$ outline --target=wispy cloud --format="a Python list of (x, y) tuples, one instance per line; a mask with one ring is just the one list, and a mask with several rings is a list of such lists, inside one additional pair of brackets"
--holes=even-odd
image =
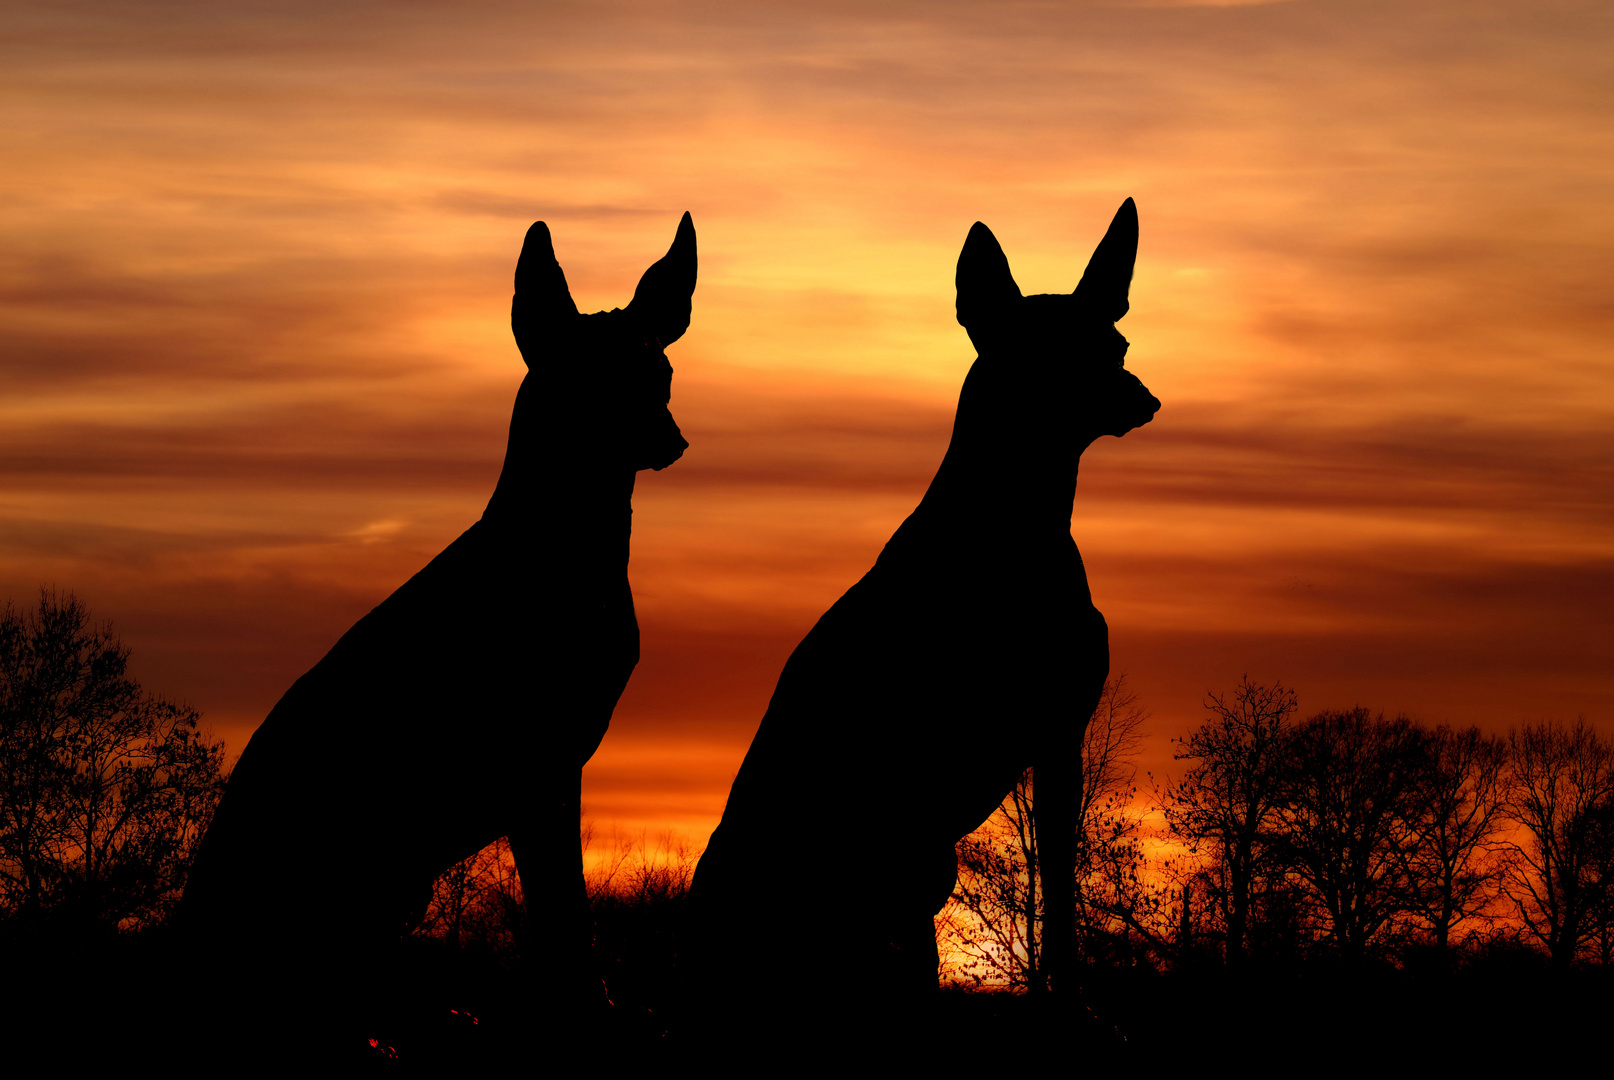
[(1614, 543), (1614, 368), (1610, 368), (1614, 23), (1584, 5), (1448, 2), (789, 4), (619, 2), (603, 4), (13, 4), (0, 53), (8, 163), (0, 187), (0, 586), (25, 599), (42, 580), (76, 588), (127, 631), (149, 683), (207, 709), (237, 746), (281, 691), (351, 623), (475, 519), (496, 475), (521, 364), (506, 330), (510, 274), (524, 227), (548, 219), (574, 294), (585, 310), (620, 306), (687, 208), (700, 231), (702, 269), (691, 333), (674, 347), (674, 410), (693, 446), (682, 462), (638, 486), (633, 569), (646, 653), (602, 753), (595, 812), (633, 822), (669, 806), (686, 822), (711, 813), (793, 641), (869, 564), (940, 461), (970, 349), (952, 314), (952, 265), (971, 221), (991, 224), (1028, 292), (1071, 288), (1114, 206), (1135, 195), (1144, 219), (1128, 361), (1166, 404), (1155, 423), (1085, 459), (1075, 528), (1125, 666), (1164, 728), (1194, 718), (1202, 692), (1257, 669), (1299, 685), (1308, 705), (1364, 703), (1501, 722), (1527, 708), (1602, 716), (1611, 702), (1608, 551)]

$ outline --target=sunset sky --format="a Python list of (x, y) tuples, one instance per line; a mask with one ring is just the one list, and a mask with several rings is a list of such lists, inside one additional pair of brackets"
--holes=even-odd
[[(1169, 737), (1201, 719), (1204, 694), (1250, 677), (1295, 686), (1304, 712), (1355, 705), (1486, 727), (1579, 715), (1614, 734), (1614, 6), (1589, 2), (980, 3), (6, 3), (0, 31), (0, 593), (29, 606), (43, 583), (71, 590), (123, 634), (145, 686), (198, 707), (234, 755), (284, 690), (348, 628), (478, 517), (496, 480), (522, 362), (507, 329), (512, 270), (527, 225), (545, 219), (581, 310), (620, 307), (688, 209), (700, 236), (692, 329), (673, 348), (673, 411), (692, 447), (669, 471), (639, 478), (631, 570), (645, 653), (584, 784), (589, 816), (627, 830), (672, 828), (704, 841), (787, 655), (816, 618), (869, 567), (940, 462), (972, 346), (954, 318), (953, 267), (972, 221), (994, 229), (1025, 292), (1070, 291), (1117, 205), (1133, 196), (1142, 221), (1127, 362), (1164, 404), (1151, 425), (1085, 455), (1073, 524), (1115, 657), (1151, 713), (1148, 768), (1171, 770)], [(482, 717), (444, 717), (445, 737), (477, 739)]]

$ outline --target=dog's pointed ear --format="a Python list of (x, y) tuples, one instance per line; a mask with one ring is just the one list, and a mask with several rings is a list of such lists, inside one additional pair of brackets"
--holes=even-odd
[(956, 309), (959, 323), (967, 328), (977, 327), (991, 321), (1022, 295), (1012, 276), (1006, 256), (990, 229), (978, 221), (972, 225), (960, 254), (955, 279), (957, 292)]
[(691, 316), (691, 298), (696, 285), (697, 271), (696, 236), (690, 213), (685, 212), (681, 219), (674, 239), (666, 255), (644, 273), (626, 310), (634, 315), (643, 327), (652, 332), (663, 347), (677, 340), (687, 329)]
[(1073, 295), (1085, 306), (1109, 322), (1117, 321), (1129, 311), (1128, 295), (1135, 265), (1139, 234), (1138, 218), (1134, 201), (1129, 196), (1118, 210), (1105, 235), (1096, 248)]
[(542, 342), (553, 339), (563, 328), (558, 324), (579, 314), (570, 294), (564, 274), (556, 259), (549, 230), (542, 220), (533, 224), (527, 232), (514, 276), (514, 293), (511, 310), (511, 326), (519, 348), (529, 368), (543, 351)]

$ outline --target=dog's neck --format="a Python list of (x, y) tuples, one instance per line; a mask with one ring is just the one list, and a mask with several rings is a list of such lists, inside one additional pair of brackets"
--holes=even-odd
[(950, 446), (915, 515), (986, 536), (997, 535), (1008, 537), (1051, 531), (1068, 535), (1074, 501), (1080, 455), (1092, 440), (1037, 422), (1038, 402), (1024, 409), (1006, 407), (1014, 400), (988, 375), (983, 374), (979, 362), (964, 381)]
[(592, 470), (557, 459), (546, 469), (511, 470), (509, 461), (481, 519), (484, 526), (525, 537), (527, 543), (557, 549), (573, 549), (590, 557), (626, 566), (632, 513), (631, 504), (636, 474), (630, 469)]
[(563, 425), (543, 425), (529, 379), (518, 393), (505, 460), (498, 483), (481, 520), (485, 528), (509, 536), (530, 549), (555, 553), (575, 565), (578, 560), (601, 567), (625, 568), (628, 561), (635, 471), (628, 465), (606, 459), (586, 439), (586, 434)]

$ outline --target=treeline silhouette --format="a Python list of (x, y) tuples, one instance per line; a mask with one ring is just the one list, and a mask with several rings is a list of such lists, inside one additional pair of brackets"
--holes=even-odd
[[(1133, 1051), (1191, 1052), (1196, 1042), (1250, 1021), (1249, 1009), (1269, 1017), (1260, 1037), (1301, 1046), (1337, 1038), (1341, 1026), (1357, 1025), (1360, 1047), (1495, 1040), (1493, 1009), (1540, 1017), (1569, 1046), (1580, 1018), (1607, 1006), (1614, 893), (1606, 872), (1614, 852), (1614, 746), (1584, 723), (1532, 722), (1500, 736), (1353, 709), (1300, 716), (1294, 691), (1244, 680), (1232, 692), (1208, 694), (1206, 721), (1175, 742), (1181, 775), (1163, 782), (1138, 774), (1148, 715), (1122, 675), (1109, 681), (1084, 737), (1076, 912), (1086, 1000), (1105, 1030), (1119, 1031)], [(958, 846), (959, 883), (937, 920), (944, 987), (981, 991), (971, 1009), (944, 1013), (1005, 1037), (1044, 1018), (1032, 1003), (1048, 989), (1040, 958), (1044, 931), (1034, 787), (1029, 771), (993, 817)], [(697, 857), (692, 848), (640, 840), (612, 843), (590, 860), (589, 889), (602, 971), (625, 1021), (647, 1039), (677, 1033), (688, 961), (682, 904)], [(441, 877), (422, 935), (439, 948), (514, 964), (521, 896), (505, 853), (496, 845)], [(801, 963), (843, 967), (847, 993), (857, 992), (857, 958), (841, 956), (804, 926)], [(834, 848), (822, 851), (823, 902), (856, 906), (859, 883), (834, 880)], [(843, 843), (889, 843), (872, 821), (870, 835), (837, 839)], [(1412, 1026), (1385, 1023), (1381, 1012), (1404, 1008)], [(584, 849), (601, 851), (585, 825)]]
[[(1614, 745), (1582, 721), (1525, 723), (1502, 735), (1349, 709), (1301, 717), (1293, 690), (1249, 681), (1207, 697), (1205, 721), (1175, 741), (1174, 777), (1139, 776), (1148, 715), (1122, 675), (1109, 681), (1084, 735), (1075, 904), (1084, 996), (1108, 1054), (1191, 1053), (1204, 1041), (1258, 1022), (1262, 1039), (1308, 1047), (1353, 1029), (1360, 1049), (1399, 1043), (1495, 1045), (1494, 1010), (1568, 1045), (1590, 1038), (1608, 1001), (1614, 930)], [(113, 1044), (153, 1030), (163, 1012), (208, 991), (208, 971), (173, 971), (168, 924), (193, 851), (226, 782), (223, 745), (204, 736), (197, 713), (145, 692), (127, 673), (129, 651), (70, 594), (43, 592), (36, 608), (0, 611), (0, 929), (8, 1025), (35, 1038), (70, 1027)], [(518, 1061), (533, 972), (544, 972), (549, 928), (533, 925), (505, 838), (439, 876), (423, 920), (399, 946), (399, 999), (456, 1003), (430, 1030), (443, 1060)], [(936, 921), (944, 987), (988, 992), (937, 997), (939, 1024), (1006, 1039), (1045, 1018), (1034, 1002), (1050, 996), (1041, 962), (1045, 903), (1038, 864), (1035, 785), (1029, 772), (988, 822), (958, 845), (958, 886)], [(621, 1053), (653, 1060), (681, 1053), (690, 966), (685, 900), (700, 851), (674, 835), (607, 836), (580, 822), (596, 963), (614, 1006), (603, 1036)], [(867, 835), (834, 838), (812, 857), (822, 903), (857, 906), (860, 883), (835, 878), (836, 844), (898, 843), (872, 821)], [(801, 962), (844, 968), (847, 993), (857, 993), (857, 962), (801, 926)], [(302, 893), (317, 910), (322, 883), (309, 879)], [(555, 837), (556, 858), (569, 858), (569, 837)], [(1385, 1023), (1396, 1009), (1417, 1023)]]
[[(1614, 746), (1582, 721), (1526, 723), (1500, 736), (1471, 727), (1430, 726), (1357, 708), (1298, 718), (1294, 691), (1244, 680), (1232, 693), (1208, 695), (1208, 719), (1175, 744), (1183, 774), (1138, 797), (1135, 762), (1141, 751), (1143, 712), (1121, 678), (1110, 682), (1086, 734), (1078, 862), (1078, 938), (1088, 965), (1166, 968), (1212, 962), (1232, 968), (1320, 963), (1339, 970), (1379, 965), (1452, 968), (1490, 951), (1531, 954), (1556, 971), (1578, 963), (1607, 967), (1614, 953)], [(1035, 795), (1029, 773), (984, 828), (960, 844), (960, 882), (942, 922), (953, 942), (957, 975), (974, 983), (1040, 991), (1041, 898), (1037, 896)]]
[[(1467, 1060), (1545, 1038), (1548, 1059), (1592, 1046), (1611, 1000), (1610, 960), (1614, 942), (1614, 745), (1583, 722), (1534, 721), (1498, 735), (1354, 709), (1300, 716), (1294, 691), (1245, 679), (1231, 693), (1207, 695), (1207, 719), (1174, 743), (1181, 773), (1171, 780), (1137, 776), (1146, 715), (1122, 678), (1111, 680), (1086, 732), (1077, 875), (1077, 933), (1087, 1003), (1128, 1037), (1132, 1052), (1191, 1060), (1236, 1033), (1279, 1060), (1327, 1046), (1339, 1060), (1390, 1063), (1406, 1053)], [(1044, 907), (1038, 891), (1035, 792), (1029, 772), (985, 826), (959, 844), (959, 885), (938, 921), (945, 979), (1035, 999), (1047, 989), (1040, 962)]]

